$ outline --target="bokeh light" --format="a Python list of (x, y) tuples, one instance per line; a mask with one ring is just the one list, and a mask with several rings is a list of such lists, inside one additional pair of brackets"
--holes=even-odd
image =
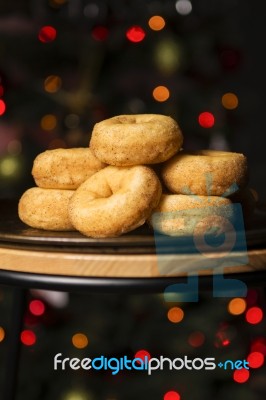
[(55, 75), (51, 75), (47, 77), (44, 82), (44, 87), (45, 91), (50, 92), (48, 93), (53, 93), (57, 92), (60, 89), (62, 84), (62, 80), (59, 76)]
[(199, 125), (204, 128), (210, 128), (214, 126), (215, 120), (214, 115), (212, 113), (208, 112), (203, 112), (199, 114), (198, 119)]
[(55, 40), (57, 35), (57, 32), (55, 28), (51, 26), (43, 26), (39, 31), (38, 37), (41, 42), (46, 43), (51, 42)]
[(250, 368), (260, 368), (264, 363), (264, 354), (263, 354), (260, 352), (253, 352), (248, 355), (247, 359)]
[(4, 101), (5, 100), (0, 99), (0, 116), (4, 114), (6, 110), (6, 105)]
[(236, 330), (234, 327), (234, 326), (226, 324), (222, 324), (219, 329), (216, 333), (215, 335), (214, 346), (217, 348), (221, 348), (229, 346), (234, 338), (236, 337)]
[(176, 69), (180, 67), (183, 59), (182, 50), (180, 43), (176, 40), (173, 40), (169, 38), (164, 38), (159, 41), (155, 47), (154, 54), (154, 58), (157, 68), (165, 74), (173, 74)]
[(169, 309), (167, 315), (168, 320), (173, 323), (178, 323), (182, 321), (184, 317), (184, 311), (179, 307), (173, 307)]
[(251, 345), (251, 352), (259, 352), (266, 356), (266, 338), (264, 337), (259, 337), (254, 340)]
[(49, 3), (51, 6), (55, 7), (59, 7), (65, 4), (68, 0), (50, 0)]
[(21, 154), (22, 148), (21, 142), (18, 140), (14, 139), (9, 142), (7, 148), (9, 154), (15, 156)]
[(202, 332), (198, 331), (195, 331), (190, 334), (188, 338), (188, 343), (193, 347), (198, 347), (202, 346), (205, 340), (205, 336)]
[(245, 369), (247, 368), (241, 368), (243, 369), (235, 370), (233, 373), (233, 380), (238, 383), (246, 383), (244, 382), (248, 381), (250, 375), (249, 370)]
[(233, 315), (239, 315), (245, 312), (247, 304), (246, 303), (245, 299), (241, 298), (235, 298), (231, 300), (230, 301), (228, 305), (228, 312)]
[(4, 94), (4, 89), (2, 85), (0, 83), (0, 96), (1, 98)]
[(78, 389), (80, 390), (72, 390), (66, 393), (62, 399), (65, 400), (92, 400), (91, 394), (87, 392), (89, 391), (85, 391)]
[(135, 43), (141, 42), (145, 37), (146, 35), (145, 31), (139, 26), (135, 25), (134, 25), (127, 30), (126, 35), (127, 39), (132, 42)]
[[(252, 306), (256, 304), (258, 299), (258, 291), (255, 289), (249, 289), (247, 293), (246, 300), (247, 306), (251, 307)], [(254, 197), (253, 190), (254, 189), (250, 189), (251, 192)]]
[(158, 86), (156, 87), (155, 87), (152, 93), (154, 99), (159, 102), (163, 102), (167, 100), (170, 96), (170, 93), (168, 88), (164, 86)]
[(109, 32), (107, 28), (103, 26), (97, 26), (92, 29), (92, 36), (95, 40), (99, 41), (103, 41), (107, 39)]
[(248, 309), (246, 313), (246, 321), (251, 324), (257, 324), (261, 322), (263, 318), (263, 312), (261, 308), (257, 307), (252, 307)]
[(232, 110), (237, 108), (239, 103), (238, 97), (233, 93), (229, 92), (230, 93), (225, 93), (222, 97), (221, 101), (224, 108), (229, 109), (227, 110)]
[(164, 18), (158, 15), (154, 15), (156, 16), (153, 16), (149, 19), (148, 24), (151, 29), (155, 31), (159, 31), (163, 29), (165, 26), (165, 22)]
[(179, 0), (177, 1), (176, 2), (175, 7), (177, 11), (180, 15), (186, 15), (190, 14), (192, 10), (192, 6), (191, 1), (187, 0)]
[(0, 342), (2, 342), (4, 340), (5, 336), (5, 331), (3, 327), (0, 327)]
[(181, 398), (179, 393), (175, 391), (169, 391), (165, 393), (163, 399), (164, 400), (180, 400)]
[(139, 350), (135, 353), (134, 358), (138, 358), (143, 360), (144, 362), (145, 358), (146, 357), (147, 357), (148, 361), (151, 357), (150, 353), (146, 350), (144, 349), (140, 349), (142, 350)]
[(73, 346), (79, 349), (83, 349), (83, 348), (87, 347), (89, 342), (87, 336), (85, 334), (81, 333), (77, 333), (72, 336), (72, 342)]
[(1, 159), (0, 164), (0, 175), (6, 178), (12, 177), (19, 174), (20, 172), (20, 166), (19, 161), (16, 157), (9, 155)]
[(73, 129), (77, 128), (80, 122), (80, 117), (76, 114), (72, 114), (74, 113), (70, 114), (69, 114), (65, 117), (64, 122), (67, 128), (72, 129)]
[(46, 114), (48, 115), (43, 116), (40, 123), (42, 129), (48, 131), (50, 131), (56, 128), (57, 124), (57, 119), (55, 115), (51, 114)]
[(36, 337), (35, 333), (31, 330), (23, 330), (21, 333), (21, 341), (24, 345), (29, 346), (31, 346), (35, 344), (36, 342)]
[(29, 304), (29, 309), (32, 314), (36, 316), (40, 316), (44, 314), (45, 310), (45, 304), (40, 300), (34, 299), (36, 300), (32, 300)]
[(98, 16), (100, 12), (100, 8), (98, 4), (96, 2), (94, 3), (90, 3), (85, 6), (83, 12), (85, 17), (90, 18), (94, 18)]

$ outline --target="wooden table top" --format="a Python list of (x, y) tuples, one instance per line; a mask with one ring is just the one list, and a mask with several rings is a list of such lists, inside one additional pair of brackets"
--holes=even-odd
[(183, 276), (190, 272), (201, 275), (209, 275), (216, 271), (222, 271), (227, 274), (236, 273), (247, 273), (257, 271), (266, 271), (266, 212), (260, 212), (246, 230), (247, 245), (248, 249), (234, 251), (225, 257), (220, 255), (213, 258), (201, 254), (197, 252), (192, 252), (182, 244), (181, 251), (176, 254), (156, 254), (156, 247), (154, 241), (154, 235), (147, 226), (122, 237), (103, 240), (87, 238), (76, 232), (47, 232), (29, 228), (19, 221), (17, 214), (17, 202), (9, 200), (0, 200), (0, 269), (5, 270), (41, 274), (61, 275), (85, 277), (119, 277), (124, 278), (137, 277), (144, 278), (172, 276)]

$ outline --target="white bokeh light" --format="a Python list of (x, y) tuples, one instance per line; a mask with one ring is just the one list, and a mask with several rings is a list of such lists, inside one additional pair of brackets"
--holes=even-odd
[(178, 0), (175, 5), (175, 7), (178, 13), (182, 15), (188, 15), (192, 10), (192, 5), (190, 0)]

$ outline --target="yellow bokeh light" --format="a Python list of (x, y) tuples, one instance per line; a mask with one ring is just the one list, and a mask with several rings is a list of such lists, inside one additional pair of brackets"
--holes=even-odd
[(84, 391), (76, 390), (74, 390), (69, 392), (62, 398), (65, 400), (91, 400), (91, 398), (90, 394)]
[(247, 306), (246, 301), (242, 298), (233, 298), (228, 304), (228, 310), (230, 314), (235, 315), (239, 315), (245, 312)]
[(1, 326), (0, 329), (0, 342), (2, 342), (4, 340), (5, 336), (5, 331)]
[(45, 91), (50, 92), (48, 93), (53, 93), (57, 92), (60, 89), (62, 84), (62, 80), (59, 76), (55, 75), (51, 75), (47, 77), (44, 82), (44, 87)]
[(162, 30), (165, 26), (165, 21), (163, 17), (156, 15), (150, 18), (148, 22), (149, 27), (153, 30), (156, 31)]
[(77, 333), (72, 336), (72, 343), (74, 347), (81, 349), (87, 347), (88, 343), (88, 339), (86, 335), (81, 333)]
[(163, 86), (157, 86), (153, 91), (153, 96), (155, 100), (159, 102), (163, 102), (167, 100), (170, 96), (170, 93), (167, 87)]
[(167, 316), (170, 322), (177, 323), (181, 322), (183, 320), (184, 316), (184, 311), (179, 307), (173, 307), (168, 310)]
[(48, 115), (43, 116), (40, 123), (42, 129), (48, 131), (50, 131), (56, 128), (57, 124), (57, 119), (55, 115), (51, 114), (46, 114)]
[(228, 92), (229, 93), (225, 93), (222, 97), (222, 99), (221, 101), (223, 106), (227, 109), (232, 110), (238, 107), (238, 102), (239, 104), (238, 98), (234, 93)]
[(18, 172), (19, 168), (19, 167), (18, 163), (16, 159), (12, 157), (7, 157), (1, 161), (0, 166), (0, 175), (1, 175), (5, 177), (9, 177), (14, 175)]

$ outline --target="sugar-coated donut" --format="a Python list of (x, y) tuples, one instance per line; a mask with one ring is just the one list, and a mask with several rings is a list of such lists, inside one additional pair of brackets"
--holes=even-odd
[(157, 206), (161, 196), (161, 185), (159, 180), (153, 170), (145, 166), (121, 167), (109, 166), (95, 174), (83, 183), (77, 190), (70, 201), (69, 212), (70, 218), (75, 228), (82, 233), (87, 236), (98, 238), (111, 237), (115, 237), (132, 230), (144, 224), (154, 208)]
[(171, 236), (187, 236), (207, 234), (215, 232), (217, 233), (226, 231), (231, 229), (232, 225), (230, 221), (233, 221), (234, 213), (232, 202), (228, 198), (224, 198), (215, 196), (197, 196), (185, 195), (163, 194), (158, 205), (154, 210), (149, 219), (149, 222), (155, 231)]
[(107, 119), (95, 124), (92, 134), (90, 145), (97, 158), (108, 164), (116, 166), (128, 166), (146, 164), (153, 164), (160, 163), (167, 160), (179, 151), (183, 142), (183, 137), (177, 122), (172, 118), (168, 116), (153, 114), (139, 114), (135, 115), (123, 115), (117, 116)]
[(106, 166), (106, 165), (97, 159), (90, 148), (73, 148), (69, 149), (60, 149), (48, 150), (38, 155), (34, 161), (32, 172), (36, 185), (42, 188), (53, 189), (75, 189), (83, 182), (95, 173)]
[(166, 186), (172, 193), (181, 194), (211, 195), (220, 196), (222, 195), (227, 196), (235, 192), (240, 188), (245, 186), (248, 180), (247, 173), (247, 162), (246, 158), (243, 154), (230, 152), (210, 150), (203, 150), (192, 153), (181, 152), (166, 162), (161, 175)]
[(68, 231), (75, 230), (69, 218), (68, 211), (69, 202), (75, 191), (69, 190), (45, 189), (37, 187), (34, 187), (27, 190), (22, 196), (19, 201), (18, 210), (19, 218), (26, 224), (34, 228), (55, 231)]

